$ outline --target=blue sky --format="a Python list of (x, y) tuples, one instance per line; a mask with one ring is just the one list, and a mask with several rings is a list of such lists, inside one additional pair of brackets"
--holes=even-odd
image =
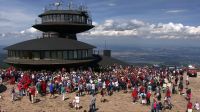
[[(200, 6), (200, 0), (72, 0), (77, 4), (86, 4), (91, 12), (92, 13), (93, 21), (96, 26), (96, 28), (88, 32), (78, 35), (80, 40), (86, 41), (98, 46), (103, 45), (105, 40), (107, 40), (107, 43), (111, 45), (116, 45), (116, 46), (120, 44), (126, 46), (138, 45), (139, 46), (147, 45), (152, 46), (154, 45), (159, 46), (165, 44), (169, 46), (174, 45), (183, 45), (187, 43), (187, 45), (196, 45), (200, 38)], [(38, 14), (42, 13), (44, 6), (57, 0), (0, 0), (0, 45), (7, 45), (29, 39), (36, 38), (37, 34), (34, 29), (30, 29), (36, 19)], [(62, 0), (66, 2), (70, 0)]]

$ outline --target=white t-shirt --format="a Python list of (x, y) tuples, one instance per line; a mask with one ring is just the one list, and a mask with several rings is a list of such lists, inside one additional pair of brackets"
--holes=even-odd
[(95, 84), (92, 84), (92, 90), (95, 90)]
[(115, 82), (115, 87), (118, 87), (119, 85), (118, 81)]
[(103, 83), (103, 87), (105, 90), (106, 86), (105, 82), (103, 82)]
[(200, 106), (199, 103), (195, 103), (194, 107), (195, 107), (196, 110), (200, 110)]
[(75, 97), (75, 102), (78, 103), (80, 102), (80, 97), (78, 96)]

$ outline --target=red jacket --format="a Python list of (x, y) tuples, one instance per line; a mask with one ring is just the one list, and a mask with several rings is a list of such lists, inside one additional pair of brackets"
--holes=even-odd
[(192, 103), (190, 102), (188, 102), (187, 107), (187, 109), (192, 109)]
[(138, 93), (138, 92), (135, 88), (132, 93), (132, 97), (137, 97)]
[(47, 86), (46, 82), (42, 81), (41, 86), (43, 92), (46, 93), (46, 90)]
[(31, 95), (35, 95), (36, 89), (34, 86), (30, 88)]
[(151, 95), (151, 93), (149, 91), (147, 94), (147, 98), (150, 99)]
[(18, 83), (17, 87), (18, 85), (18, 89), (19, 91), (22, 90), (22, 84), (20, 83)]
[(166, 95), (167, 97), (171, 97), (171, 92), (168, 88), (167, 91)]

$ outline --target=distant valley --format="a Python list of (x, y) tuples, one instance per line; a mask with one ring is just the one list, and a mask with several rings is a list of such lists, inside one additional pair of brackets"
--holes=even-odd
[[(113, 46), (109, 48), (112, 49), (112, 56), (116, 58), (127, 62), (131, 64), (137, 65), (146, 64), (154, 64), (173, 65), (184, 65), (193, 64), (200, 65), (200, 47), (185, 47), (167, 48), (160, 48), (136, 47), (121, 47)], [(6, 51), (5, 51), (2, 49), (6, 46), (0, 46), (0, 66), (4, 66), (3, 59), (5, 59), (6, 55)]]

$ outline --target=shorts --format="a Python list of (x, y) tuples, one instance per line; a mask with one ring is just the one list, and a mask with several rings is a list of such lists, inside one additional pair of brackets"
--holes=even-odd
[(187, 112), (192, 112), (192, 109), (188, 109)]

